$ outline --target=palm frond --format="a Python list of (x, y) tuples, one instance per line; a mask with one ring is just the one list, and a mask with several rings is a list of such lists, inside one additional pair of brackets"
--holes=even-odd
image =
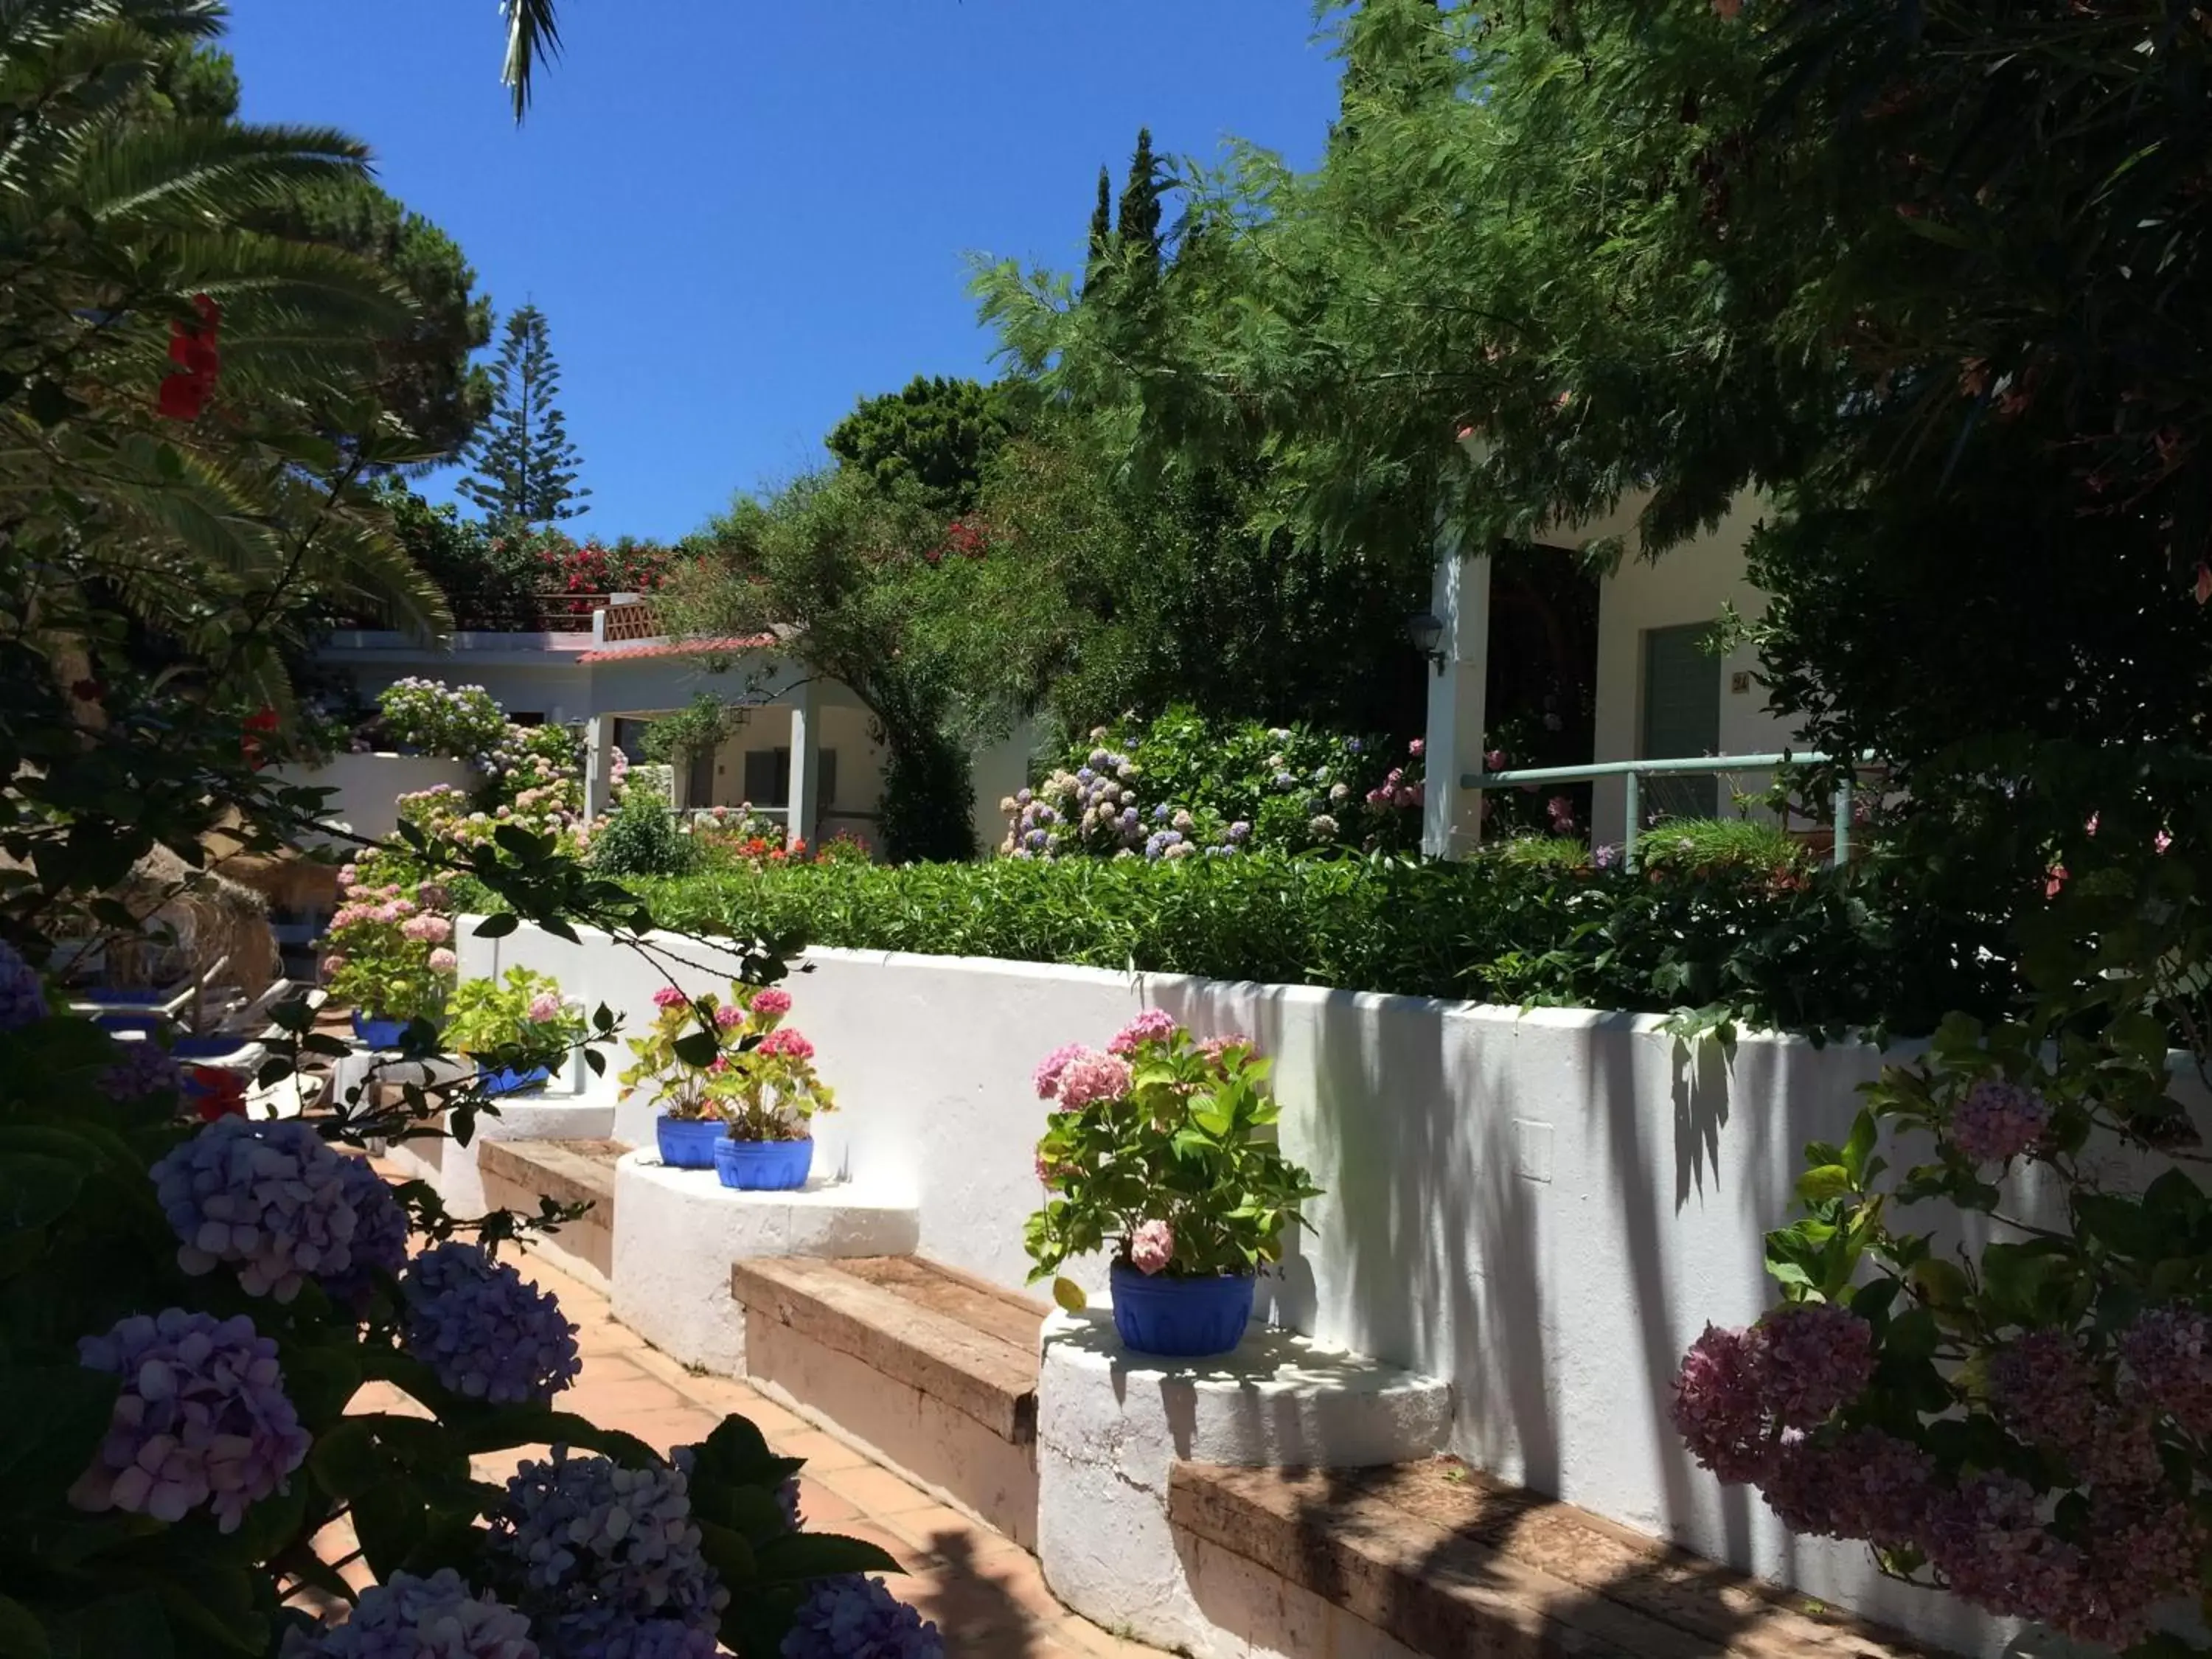
[(507, 23), (507, 40), (501, 82), (512, 90), (515, 118), (519, 123), (526, 113), (531, 100), (534, 70), (559, 54), (561, 45), (554, 0), (501, 0)]
[(118, 111), (80, 128), (72, 155), (51, 181), (52, 190), (99, 220), (152, 228), (187, 226), (218, 217), (234, 222), (243, 213), (310, 185), (366, 176), (369, 151), (364, 143), (329, 128), (249, 125), (208, 119), (146, 123)]

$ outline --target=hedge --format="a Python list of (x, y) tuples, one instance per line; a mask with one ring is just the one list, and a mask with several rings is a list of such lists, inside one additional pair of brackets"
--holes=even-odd
[(1663, 1012), (1696, 1009), (1708, 1025), (1736, 1022), (1819, 1036), (1923, 1034), (1951, 1008), (1993, 1012), (2010, 996), (2010, 971), (1995, 955), (1996, 929), (1887, 894), (1879, 878), (1857, 871), (1783, 878), (1749, 871), (1638, 873), (1554, 868), (1494, 858), (1457, 863), (1254, 856), (1167, 864), (1135, 860), (881, 866), (854, 863), (737, 871), (625, 884), (647, 901), (659, 926), (696, 933), (779, 936), (822, 945), (1042, 962), (1529, 1006), (1556, 1005)]

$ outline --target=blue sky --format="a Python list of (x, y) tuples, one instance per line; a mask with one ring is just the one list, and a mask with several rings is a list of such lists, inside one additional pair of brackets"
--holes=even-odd
[(992, 351), (966, 291), (970, 252), (1068, 267), (1079, 258), (1099, 162), (1121, 175), (1141, 124), (1163, 150), (1212, 159), (1231, 134), (1311, 162), (1335, 109), (1335, 75), (1304, 0), (567, 0), (564, 57), (544, 79), (529, 122), (515, 131), (496, 78), (499, 29), (494, 0), (381, 0), (366, 13), (324, 0), (234, 0), (230, 36), (250, 119), (336, 124), (373, 143), (386, 187), (457, 237), (501, 311), (532, 300), (548, 313), (563, 375), (563, 404), (593, 495), (579, 531), (672, 538), (696, 527), (740, 489), (772, 483), (822, 461), (821, 437), (860, 395), (898, 387), (916, 374), (986, 374)]

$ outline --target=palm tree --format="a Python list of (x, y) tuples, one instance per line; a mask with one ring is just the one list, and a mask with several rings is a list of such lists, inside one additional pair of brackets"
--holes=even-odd
[[(125, 610), (140, 632), (204, 673), (211, 696), (283, 702), (283, 631), (308, 596), (338, 613), (375, 612), (422, 631), (450, 625), (436, 588), (407, 561), (362, 478), (372, 469), (414, 459), (369, 410), (335, 423), (357, 438), (331, 438), (332, 414), (360, 402), (377, 374), (378, 346), (412, 325), (411, 301), (392, 276), (352, 254), (248, 228), (288, 192), (366, 176), (366, 148), (327, 129), (146, 115), (160, 65), (220, 30), (219, 0), (14, 0), (0, 33), (0, 558), (23, 587), (5, 596), (24, 623), (72, 656), (104, 603)], [(196, 347), (214, 349), (200, 397), (163, 402), (162, 386)]]
[(515, 118), (521, 121), (531, 99), (533, 70), (559, 53), (560, 43), (554, 0), (501, 0), (507, 27), (507, 38), (502, 81), (512, 91)]

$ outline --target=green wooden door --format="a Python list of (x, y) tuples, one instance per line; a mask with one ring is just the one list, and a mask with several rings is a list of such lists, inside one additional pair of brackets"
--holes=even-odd
[[(1705, 648), (1710, 626), (1695, 624), (1645, 631), (1644, 635), (1642, 758), (1653, 759), (1703, 756), (1718, 753), (1722, 663)], [(1711, 776), (1648, 778), (1643, 788), (1645, 811), (1675, 817), (1712, 817), (1717, 809), (1717, 780)]]

